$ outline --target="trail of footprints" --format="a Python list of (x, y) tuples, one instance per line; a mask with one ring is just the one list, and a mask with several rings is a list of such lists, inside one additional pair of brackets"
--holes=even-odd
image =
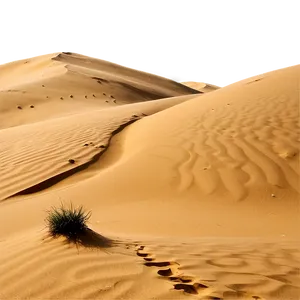
[[(175, 290), (183, 290), (185, 293), (201, 297), (201, 299), (210, 300), (226, 300), (222, 297), (209, 295), (212, 291), (212, 288), (205, 284), (198, 282), (195, 277), (191, 276), (186, 276), (179, 270), (180, 266), (179, 262), (173, 261), (156, 261), (155, 255), (145, 251), (145, 246), (136, 244), (136, 255), (144, 259), (144, 265), (148, 267), (155, 267), (158, 269), (157, 274), (168, 280), (172, 282)], [(253, 297), (250, 299), (263, 300), (263, 298), (256, 296), (251, 296)]]
[(156, 261), (155, 256), (151, 254), (144, 251), (145, 246), (140, 245), (139, 247), (137, 244), (136, 254), (144, 259), (144, 265), (148, 267), (154, 267), (158, 268), (157, 274), (172, 282), (175, 290), (183, 290), (185, 293), (202, 296), (206, 296), (205, 300), (206, 299), (215, 300), (221, 300), (224, 299), (219, 297), (213, 296), (209, 296), (207, 295), (209, 291), (209, 286), (196, 281), (196, 279), (192, 276), (186, 276), (179, 272), (180, 263), (169, 261)]

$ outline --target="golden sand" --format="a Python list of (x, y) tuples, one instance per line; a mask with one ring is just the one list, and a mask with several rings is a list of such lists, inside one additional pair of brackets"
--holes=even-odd
[[(264, 74), (238, 82), (223, 88), (204, 83), (188, 82), (182, 84), (160, 77), (73, 53), (57, 53), (11, 63), (0, 66), (0, 180), (0, 299), (260, 299), (293, 300), (300, 299), (299, 180), (299, 101), (300, 65)], [(98, 239), (78, 245), (67, 243), (64, 238), (53, 239), (48, 236), (44, 221), (47, 209), (61, 203), (83, 205), (93, 213), (88, 225), (92, 230), (115, 241), (111, 247), (103, 247)]]

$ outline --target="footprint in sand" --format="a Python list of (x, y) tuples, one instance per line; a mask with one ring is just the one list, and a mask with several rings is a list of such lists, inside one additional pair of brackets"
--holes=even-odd
[(155, 259), (150, 257), (145, 257), (144, 260), (147, 261), (153, 261)]
[(166, 261), (162, 262), (148, 262), (144, 263), (145, 266), (150, 267), (160, 267), (158, 268), (170, 266), (173, 263)]
[(155, 256), (152, 254), (145, 251), (145, 246), (141, 245), (142, 246), (137, 247), (136, 252), (137, 256), (141, 257), (145, 260), (144, 265), (148, 267), (154, 267), (158, 268), (157, 274), (168, 280), (173, 282), (173, 286), (175, 290), (183, 290), (184, 293), (201, 296), (201, 292), (205, 292), (205, 296), (212, 300), (220, 300), (224, 299), (219, 297), (213, 296), (208, 296), (209, 286), (203, 284), (196, 281), (195, 277), (191, 276), (186, 276), (179, 272), (180, 264), (176, 262), (170, 261), (156, 261)]
[(161, 276), (168, 277), (172, 275), (173, 275), (173, 270), (172, 272), (171, 268), (167, 268), (169, 269), (158, 270), (158, 271), (157, 273)]
[[(187, 293), (192, 294), (199, 294), (199, 291), (202, 289), (207, 289), (208, 287), (208, 286), (198, 283), (191, 284), (179, 283), (174, 285), (174, 289), (178, 290), (182, 290)], [(213, 299), (223, 299), (221, 298), (213, 297), (215, 298), (210, 298)]]
[(189, 276), (179, 276), (181, 277), (175, 276), (170, 276), (169, 279), (170, 280), (174, 282), (189, 283), (193, 281), (194, 279), (193, 277)]

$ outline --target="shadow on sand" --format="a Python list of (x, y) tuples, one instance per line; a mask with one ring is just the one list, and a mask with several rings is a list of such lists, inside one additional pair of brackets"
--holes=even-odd
[(113, 245), (117, 243), (117, 241), (107, 238), (103, 236), (88, 228), (85, 231), (77, 237), (74, 241), (71, 240), (71, 242), (75, 242), (76, 244), (89, 248), (109, 248), (113, 246)]
[[(108, 150), (108, 147), (112, 138), (126, 127), (140, 119), (140, 117), (136, 118), (137, 117), (133, 117), (126, 122), (127, 123), (122, 124), (116, 129), (112, 132), (106, 145), (102, 145), (98, 148), (104, 149), (102, 151), (94, 155), (91, 160), (87, 162), (72, 168), (72, 169), (63, 172), (57, 175), (52, 176), (52, 177), (20, 191), (7, 197), (6, 199), (10, 198), (15, 196), (24, 195), (35, 193), (42, 191), (48, 188), (69, 177), (78, 172), (87, 169), (91, 165), (98, 161), (103, 154)], [(72, 162), (71, 165), (75, 165)]]
[(62, 235), (52, 236), (52, 235), (48, 233), (43, 239), (43, 241), (47, 243), (54, 239), (63, 238), (63, 243), (65, 244), (76, 245), (74, 246), (79, 247), (81, 246), (86, 248), (97, 249), (102, 249), (102, 250), (110, 248), (119, 244), (120, 244), (120, 242), (116, 240), (110, 239), (101, 235), (94, 231), (89, 228), (88, 228), (83, 231), (83, 232), (79, 234), (75, 237), (69, 237)]
[(104, 249), (112, 247), (116, 244), (117, 244), (117, 241), (107, 238), (90, 229), (89, 227), (75, 237), (69, 238), (71, 237), (66, 237), (66, 238), (65, 242), (69, 244), (74, 244), (77, 246), (82, 246), (88, 248)]

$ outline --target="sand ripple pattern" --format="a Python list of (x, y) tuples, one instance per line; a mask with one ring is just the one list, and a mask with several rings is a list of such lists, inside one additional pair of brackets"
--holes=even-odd
[[(0, 174), (1, 181), (0, 186), (0, 201), (36, 185), (36, 190), (40, 189), (38, 185), (47, 180), (50, 180), (59, 175), (63, 178), (67, 176), (68, 172), (76, 171), (76, 167), (82, 166), (92, 161), (95, 157), (99, 157), (108, 145), (109, 141), (114, 133), (123, 126), (131, 123), (143, 117), (147, 114), (151, 114), (179, 103), (187, 100), (189, 96), (179, 97), (172, 99), (160, 100), (135, 104), (103, 110), (93, 111), (31, 124), (4, 129), (0, 131)], [(69, 159), (74, 159), (76, 164), (70, 164)]]
[(132, 287), (138, 276), (142, 273), (142, 269), (139, 265), (135, 263), (135, 257), (121, 248), (107, 249), (89, 249), (82, 247), (78, 247), (66, 243), (62, 239), (56, 240), (47, 239), (43, 241), (41, 234), (31, 239), (26, 239), (18, 238), (7, 242), (3, 241), (1, 246), (6, 250), (1, 258), (1, 266), (0, 283), (1, 287), (0, 296), (1, 299), (100, 299), (119, 299), (125, 297)]
[[(300, 103), (299, 94), (299, 66), (281, 70), (269, 77), (263, 78), (250, 84), (246, 83), (238, 83), (218, 90), (187, 102), (163, 112), (148, 120), (143, 120), (135, 132), (135, 124), (128, 132), (137, 140), (142, 128), (147, 129), (147, 135), (151, 144), (144, 145), (143, 151), (153, 157), (153, 162), (159, 158), (162, 163), (159, 168), (165, 168), (165, 172), (169, 172), (169, 184), (174, 188), (183, 193), (192, 189), (197, 190), (199, 196), (208, 196), (213, 195), (230, 198), (234, 201), (241, 201), (247, 198), (250, 193), (260, 193), (261, 197), (270, 199), (272, 194), (285, 198), (299, 198), (300, 187), (299, 183), (300, 123), (299, 107)], [(283, 80), (283, 76), (290, 78), (289, 81)]]
[(177, 244), (155, 243), (138, 244), (136, 250), (137, 256), (144, 260), (144, 265), (155, 270), (157, 278), (165, 279), (178, 293), (178, 297), (174, 295), (174, 299), (179, 299), (180, 295), (192, 295), (199, 299), (224, 300), (241, 299), (245, 300), (250, 299), (263, 300), (300, 299), (300, 259), (299, 242), (284, 241), (280, 242), (271, 241), (261, 241), (252, 239), (222, 239), (216, 240), (212, 238), (192, 241)]
[(247, 300), (269, 300), (298, 299), (300, 295), (300, 246), (299, 241), (282, 241), (251, 239), (208, 238), (183, 240), (173, 240), (163, 239), (136, 241), (125, 240), (117, 243), (111, 248), (87, 248), (66, 243), (64, 239), (51, 239), (40, 233), (32, 232), (22, 236), (17, 236), (8, 240), (1, 240), (0, 245), (3, 250), (0, 261), (0, 299), (186, 299), (192, 295), (194, 299), (213, 300), (230, 300), (234, 299)]

